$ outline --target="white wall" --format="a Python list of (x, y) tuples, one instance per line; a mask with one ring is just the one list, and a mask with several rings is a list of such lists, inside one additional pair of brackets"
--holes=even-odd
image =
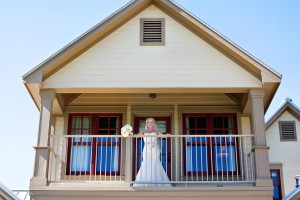
[[(152, 5), (104, 39), (50, 77), (43, 84), (43, 88), (83, 88), (87, 87), (96, 88), (126, 87), (131, 88), (151, 88), (186, 87), (225, 88), (232, 87), (236, 88), (253, 87), (261, 87), (261, 82), (235, 63), (170, 17), (154, 6)], [(166, 29), (165, 34), (165, 46), (140, 46), (140, 18), (165, 18)]]
[[(266, 130), (267, 144), (269, 147), (270, 145), (269, 156), (270, 163), (282, 163), (285, 194), (287, 194), (292, 191), (295, 187), (295, 175), (300, 174), (300, 122), (289, 113), (286, 111)], [(281, 142), (280, 139), (279, 126), (278, 121), (295, 121), (296, 127), (297, 137), (297, 141), (291, 141)]]

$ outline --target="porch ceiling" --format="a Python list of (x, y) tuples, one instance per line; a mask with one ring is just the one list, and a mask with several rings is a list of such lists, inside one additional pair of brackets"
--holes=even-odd
[(239, 105), (243, 96), (241, 93), (229, 95), (220, 93), (156, 93), (156, 98), (150, 98), (148, 93), (86, 93), (82, 94), (60, 94), (64, 100), (65, 106), (85, 106), (108, 105), (124, 105), (128, 104), (137, 105), (170, 105), (174, 104), (183, 105), (191, 105), (226, 106), (235, 106)]

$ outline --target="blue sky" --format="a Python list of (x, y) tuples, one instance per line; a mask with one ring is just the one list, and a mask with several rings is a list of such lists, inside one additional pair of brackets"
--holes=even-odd
[[(1, 71), (0, 78), (1, 96), (0, 100), (1, 110), (0, 121), (1, 125), (0, 154), (1, 161), (0, 168), (0, 181), (12, 189), (28, 189), (30, 179), (33, 173), (33, 166), (35, 153), (33, 148), (36, 144), (39, 117), (39, 113), (24, 85), (21, 77), (30, 70), (74, 39), (111, 14), (129, 1), (125, 0), (94, 0), (88, 1), (78, 0), (68, 1), (54, 0), (48, 1), (32, 0), (22, 1), (13, 0), (0, 2), (0, 41), (1, 45), (0, 50), (1, 57), (0, 61)], [(268, 117), (277, 109), (286, 97), (291, 97), (294, 103), (300, 107), (300, 78), (299, 74), (300, 70), (300, 21), (300, 1), (296, 0), (268, 0), (264, 1), (258, 0), (245, 1), (235, 0), (175, 0), (179, 4), (219, 32), (230, 40), (267, 65), (283, 75), (282, 82), (265, 117)]]

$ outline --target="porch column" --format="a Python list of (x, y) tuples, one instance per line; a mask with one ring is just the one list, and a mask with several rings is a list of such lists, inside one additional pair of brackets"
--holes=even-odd
[(38, 136), (37, 146), (35, 147), (36, 153), (35, 161), (34, 174), (33, 178), (32, 178), (30, 183), (30, 187), (37, 186), (46, 186), (48, 183), (48, 170), (49, 162), (48, 164), (49, 157), (49, 153), (50, 149), (49, 144), (49, 136), (51, 129), (52, 109), (53, 105), (53, 101), (55, 97), (55, 90), (51, 89), (41, 89), (40, 91), (41, 103), (40, 118)]
[[(174, 149), (172, 149), (173, 160), (175, 161), (174, 164), (174, 168), (173, 166), (175, 173), (175, 181), (179, 181), (180, 175), (180, 166), (181, 168), (180, 159), (180, 152), (178, 151), (181, 151), (179, 142), (179, 138), (174, 138)], [(178, 135), (179, 133), (179, 127), (178, 110), (178, 104), (174, 105), (174, 113), (173, 117), (174, 131), (174, 135)]]
[[(133, 154), (132, 147), (132, 142), (133, 138), (131, 137), (127, 137), (126, 139), (126, 143), (125, 160), (125, 181), (127, 182), (131, 182), (132, 180), (132, 159), (133, 161), (132, 154)], [(131, 115), (132, 117), (132, 107), (129, 103), (129, 105), (127, 105), (127, 116), (126, 120), (127, 124), (131, 124), (132, 126), (132, 120)]]
[(268, 148), (266, 145), (265, 124), (264, 119), (264, 108), (263, 99), (265, 94), (265, 90), (256, 90), (252, 89), (254, 90), (250, 90), (249, 96), (251, 103), (251, 125), (252, 131), (254, 135), (254, 144), (253, 149), (255, 157), (256, 177), (256, 186), (272, 186), (272, 181), (270, 175), (269, 159), (268, 152)]

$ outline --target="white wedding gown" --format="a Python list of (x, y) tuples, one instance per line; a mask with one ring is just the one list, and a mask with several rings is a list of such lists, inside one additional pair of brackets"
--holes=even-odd
[[(144, 137), (143, 159), (135, 180), (135, 181), (146, 182), (148, 183), (135, 183), (134, 182), (133, 187), (171, 187), (173, 186), (169, 183), (170, 181), (164, 169), (160, 160), (160, 145), (157, 140), (160, 138), (154, 137)], [(152, 133), (146, 133), (143, 135), (156, 135), (158, 134), (154, 132)]]

